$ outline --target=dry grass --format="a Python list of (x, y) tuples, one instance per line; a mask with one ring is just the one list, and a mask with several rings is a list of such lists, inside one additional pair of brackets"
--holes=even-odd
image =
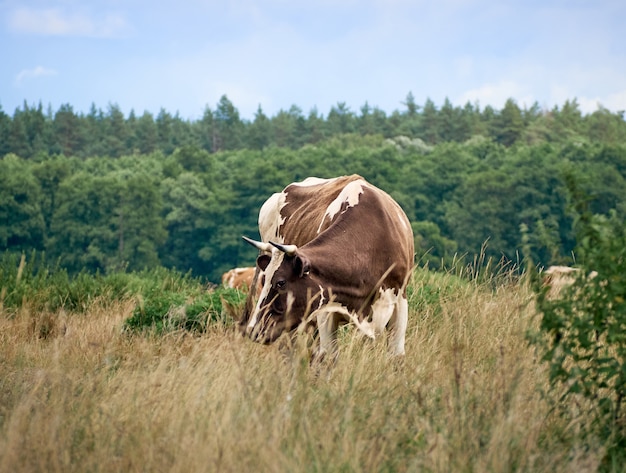
[[(532, 297), (526, 286), (515, 284), (497, 286), (469, 283), (442, 300), (439, 310), (435, 305), (412, 311), (407, 339), (407, 355), (402, 362), (387, 359), (384, 344), (368, 342), (349, 330), (341, 336), (340, 355), (333, 367), (310, 367), (303, 351), (296, 348), (288, 354), (274, 346), (264, 347), (243, 339), (226, 327), (216, 326), (200, 337), (177, 332), (160, 338), (121, 333), (122, 321), (132, 313), (132, 301), (105, 308), (96, 303), (87, 314), (33, 313), (24, 307), (14, 318), (0, 313), (0, 472), (143, 471), (186, 472), (203, 471), (323, 472), (330, 471), (529, 471), (536, 472), (594, 471), (599, 460), (597, 453), (582, 448), (560, 419), (552, 416), (537, 390), (546, 385), (546, 375), (523, 337), (533, 315)], [(438, 280), (421, 279), (415, 286), (436, 285)], [(420, 307), (416, 289), (411, 307)]]

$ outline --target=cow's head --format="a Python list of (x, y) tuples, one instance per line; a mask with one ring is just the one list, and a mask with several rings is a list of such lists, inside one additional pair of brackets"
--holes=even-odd
[(257, 267), (264, 273), (265, 281), (257, 303), (246, 325), (245, 332), (249, 337), (256, 341), (269, 344), (275, 341), (281, 334), (295, 330), (310, 314), (317, 306), (322, 293), (322, 288), (310, 271), (311, 264), (307, 256), (294, 245), (284, 245), (276, 243), (266, 243), (256, 242), (244, 237), (244, 239), (262, 251), (257, 260)]

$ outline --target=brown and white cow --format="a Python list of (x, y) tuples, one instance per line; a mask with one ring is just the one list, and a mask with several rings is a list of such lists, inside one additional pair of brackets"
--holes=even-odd
[[(558, 298), (565, 287), (572, 285), (581, 270), (579, 268), (555, 265), (550, 267), (543, 271), (542, 278), (543, 286), (548, 288), (547, 293), (547, 297), (550, 299)], [(591, 279), (595, 278), (597, 275), (597, 271), (591, 271), (586, 278)]]
[(240, 268), (234, 268), (224, 273), (221, 278), (223, 286), (230, 288), (248, 291), (253, 285), (254, 276), (256, 269), (255, 267), (242, 267)]
[(408, 315), (406, 288), (413, 268), (414, 252), (413, 234), (408, 218), (401, 208), (388, 194), (365, 181), (361, 176), (353, 175), (329, 179), (309, 178), (286, 187), (282, 192), (272, 195), (261, 208), (259, 215), (259, 227), (262, 243), (243, 238), (261, 251), (257, 261), (258, 270), (263, 271), (265, 281), (257, 303), (248, 305), (241, 322), (243, 331), (253, 340), (264, 343), (272, 343), (283, 333), (293, 331), (303, 322), (313, 324), (318, 330), (320, 342), (319, 355), (334, 351), (336, 331), (340, 324), (350, 322), (369, 337), (375, 338), (390, 328), (389, 351), (395, 355), (403, 355)]

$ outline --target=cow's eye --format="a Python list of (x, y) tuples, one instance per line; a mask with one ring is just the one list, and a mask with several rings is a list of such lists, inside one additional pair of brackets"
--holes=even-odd
[(280, 280), (276, 282), (276, 288), (279, 289), (283, 289), (286, 285), (286, 281), (284, 280)]

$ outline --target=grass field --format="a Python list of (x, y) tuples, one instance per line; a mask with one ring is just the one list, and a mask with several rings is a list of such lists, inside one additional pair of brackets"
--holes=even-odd
[(178, 330), (162, 334), (130, 333), (121, 329), (137, 304), (133, 296), (107, 304), (96, 299), (82, 312), (47, 311), (25, 301), (18, 310), (0, 312), (0, 472), (162, 472), (357, 472), (402, 471), (429, 472), (580, 472), (596, 470), (603, 452), (577, 435), (577, 426), (552, 413), (540, 391), (547, 389), (547, 372), (525, 339), (526, 330), (535, 322), (533, 295), (527, 286), (505, 276), (485, 281), (419, 270), (410, 289), (410, 318), (404, 360), (388, 360), (384, 343), (367, 341), (350, 329), (341, 331), (339, 357), (333, 366), (310, 366), (303, 343), (289, 349), (258, 345), (240, 337), (228, 323), (214, 323), (201, 335)]

